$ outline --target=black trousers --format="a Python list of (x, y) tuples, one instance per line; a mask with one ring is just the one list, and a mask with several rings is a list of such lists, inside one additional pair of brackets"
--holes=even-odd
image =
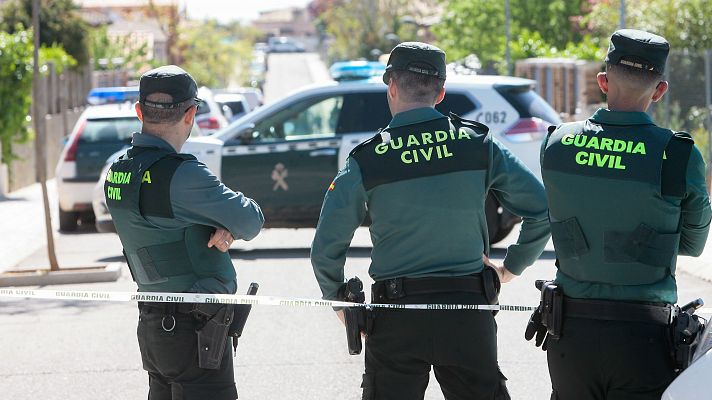
[(547, 354), (550, 375), (553, 389), (551, 400), (659, 400), (667, 386), (671, 383), (675, 376), (669, 351), (667, 327), (655, 324), (573, 318), (564, 318), (562, 337), (557, 341), (549, 340)]
[[(364, 400), (412, 400), (423, 399), (425, 390), (428, 384), (431, 366), (447, 400), (506, 400), (510, 398), (506, 389), (505, 378), (499, 370), (497, 362), (496, 325), (492, 313), (488, 311), (456, 310), (395, 310), (377, 309), (373, 327), (366, 339), (365, 354), (365, 372), (362, 385)], [(410, 296), (396, 302), (402, 303), (487, 304), (483, 295), (467, 293), (450, 293)]]
[(228, 343), (219, 370), (202, 369), (198, 367), (198, 354), (196, 330), (199, 326), (199, 321), (190, 314), (174, 313), (175, 327), (168, 333), (163, 327), (170, 329), (173, 323), (172, 317), (159, 309), (145, 306), (140, 308), (137, 336), (144, 369), (149, 373), (149, 400), (237, 400), (237, 392), (234, 379), (233, 364), (231, 347)]

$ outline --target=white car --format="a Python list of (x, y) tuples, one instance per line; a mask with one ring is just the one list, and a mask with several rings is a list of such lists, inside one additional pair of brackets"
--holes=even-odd
[(231, 122), (243, 116), (252, 110), (245, 96), (240, 94), (226, 93), (214, 94), (214, 101), (226, 112), (225, 106), (231, 110), (226, 117)]
[[(233, 122), (229, 127), (213, 134), (209, 142), (204, 138), (187, 140), (185, 152), (199, 151), (198, 157), (229, 187), (241, 191), (259, 203), (266, 218), (265, 227), (316, 227), (325, 191), (353, 148), (387, 125), (391, 118), (386, 99), (386, 87), (379, 77), (374, 79), (312, 86), (298, 91), (278, 101), (262, 107)], [(455, 76), (447, 79), (445, 100), (436, 108), (444, 113), (453, 112), (465, 118), (481, 121), (490, 127), (492, 135), (503, 143), (540, 178), (539, 149), (548, 127), (561, 122), (557, 113), (533, 91), (535, 81), (518, 78), (497, 76)], [(519, 220), (500, 206), (494, 196), (489, 196), (487, 212), (490, 242), (494, 243), (504, 238)]]
[(77, 229), (79, 221), (92, 222), (94, 218), (92, 210), (92, 190), (109, 155), (128, 145), (133, 132), (140, 130), (140, 122), (136, 115), (133, 103), (127, 103), (90, 106), (82, 113), (68, 138), (56, 167), (56, 179), (59, 208), (60, 231), (73, 231)]
[(229, 123), (230, 118), (226, 118), (225, 114), (230, 115), (231, 111), (228, 106), (222, 106), (215, 101), (213, 92), (206, 87), (200, 87), (198, 90), (198, 97), (203, 101), (198, 108), (198, 110), (195, 118), (197, 124), (205, 135), (209, 135), (220, 129), (225, 128)]

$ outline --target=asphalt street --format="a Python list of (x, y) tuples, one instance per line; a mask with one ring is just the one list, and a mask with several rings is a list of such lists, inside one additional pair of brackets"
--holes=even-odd
[[(0, 299), (0, 399), (87, 400), (146, 399), (147, 379), (141, 367), (135, 333), (137, 318), (136, 305), (129, 303), (113, 303)], [(344, 329), (330, 309), (259, 306), (253, 309), (235, 358), (235, 373), (240, 399), (277, 399), (290, 400), (359, 399), (363, 357), (348, 355)], [(309, 260), (309, 248), (315, 230), (269, 229), (250, 242), (236, 242), (230, 252), (238, 274), (241, 293), (251, 281), (260, 283), (259, 294), (319, 298), (320, 294)], [(513, 399), (542, 400), (550, 398), (550, 385), (544, 352), (522, 338), (529, 312), (501, 312), (497, 317), (498, 326), (499, 360)], [(76, 234), (56, 234), (60, 265), (79, 265), (122, 260), (120, 242), (115, 234), (99, 234), (86, 227)], [(502, 304), (533, 305), (539, 300), (533, 281), (553, 277), (555, 270), (553, 249), (550, 244), (538, 262), (520, 277), (504, 286), (500, 299)], [(271, 60), (267, 91), (276, 80), (283, 79), (282, 89), (291, 90), (297, 85), (314, 81), (315, 76), (323, 76), (323, 65), (314, 64), (314, 55), (281, 55)], [(361, 228), (357, 232), (347, 259), (346, 276), (358, 276), (367, 282), (371, 244), (367, 229)], [(14, 238), (15, 248), (0, 248), (0, 259), (10, 259), (16, 252), (30, 254), (17, 264), (21, 267), (46, 265), (45, 249), (32, 245), (31, 240), (42, 240), (25, 232), (32, 229), (17, 227), (21, 234)], [(712, 293), (712, 284), (681, 273), (678, 277), (681, 302)], [(66, 286), (61, 289), (123, 291), (136, 290), (126, 267), (118, 282)], [(493, 249), (492, 259), (501, 263), (507, 245), (516, 240), (516, 231)], [(0, 213), (15, 207), (27, 208), (33, 197), (29, 194), (21, 201), (0, 201)], [(436, 380), (432, 376), (425, 399), (444, 399)], [(38, 232), (43, 232), (34, 219), (27, 219)], [(282, 96), (283, 92), (267, 92), (272, 99)], [(290, 74), (284, 72), (294, 68), (302, 72)], [(24, 217), (17, 216), (18, 225)]]

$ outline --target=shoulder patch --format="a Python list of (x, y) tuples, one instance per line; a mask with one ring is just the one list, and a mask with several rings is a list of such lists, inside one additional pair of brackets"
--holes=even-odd
[(461, 117), (454, 113), (450, 112), (449, 117), (453, 124), (457, 126), (457, 127), (462, 126), (468, 127), (474, 130), (480, 134), (487, 134), (489, 131), (489, 127), (479, 122), (473, 120), (469, 120)]
[(677, 131), (673, 131), (673, 139), (685, 141), (690, 141), (688, 142), (694, 143), (694, 139), (692, 137), (688, 132), (681, 131), (675, 132)]
[(381, 131), (383, 131), (379, 129), (378, 133), (377, 133), (372, 137), (362, 142), (350, 151), (349, 155), (352, 156), (364, 148), (369, 144), (372, 143), (377, 140), (381, 140), (382, 136), (381, 135)]

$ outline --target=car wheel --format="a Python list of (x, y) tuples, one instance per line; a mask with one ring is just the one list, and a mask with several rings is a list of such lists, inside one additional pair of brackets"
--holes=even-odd
[(515, 224), (508, 224), (508, 226), (503, 226), (503, 215), (500, 209), (500, 205), (496, 198), (490, 193), (487, 197), (485, 205), (485, 211), (487, 223), (489, 240), (490, 245), (494, 244), (504, 239), (512, 230)]
[(82, 224), (85, 225), (94, 224), (96, 220), (95, 216), (93, 211), (89, 211), (81, 214), (80, 217)]
[(70, 232), (72, 231), (76, 231), (78, 226), (78, 220), (79, 216), (77, 212), (66, 212), (60, 209), (59, 212), (59, 227), (60, 231)]

